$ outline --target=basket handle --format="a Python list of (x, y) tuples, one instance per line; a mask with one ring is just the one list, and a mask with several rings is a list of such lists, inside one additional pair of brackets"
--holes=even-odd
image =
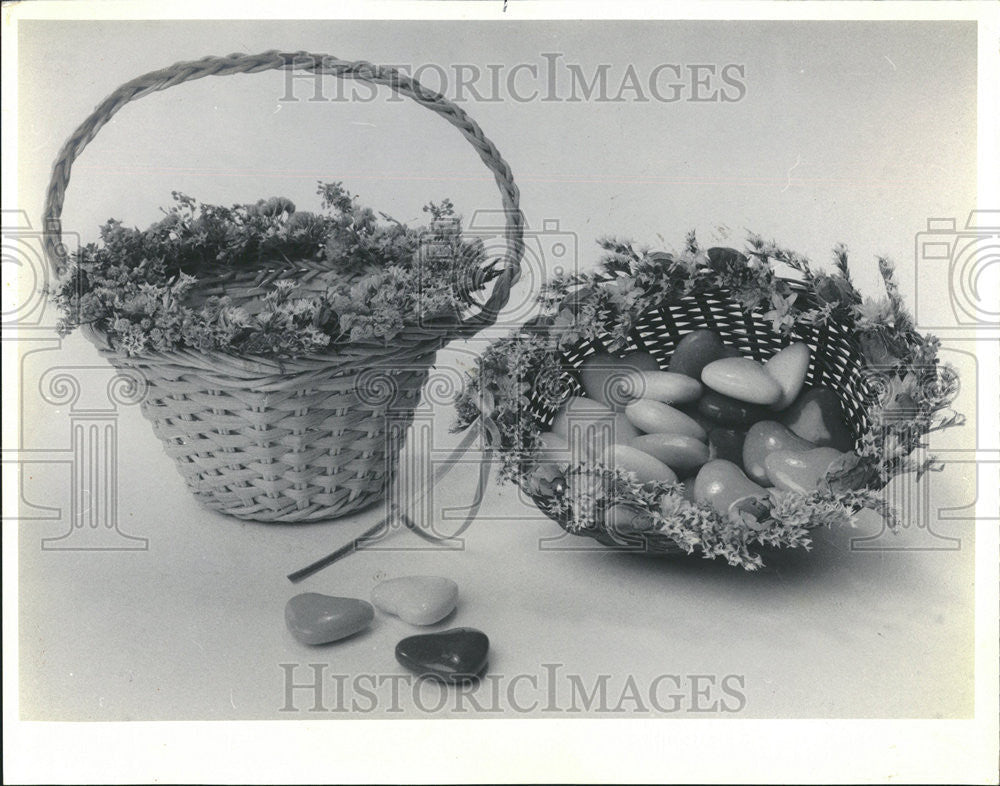
[(45, 251), (50, 264), (58, 276), (63, 259), (60, 218), (73, 163), (106, 123), (126, 104), (151, 93), (206, 76), (224, 76), (241, 73), (255, 73), (268, 70), (299, 70), (385, 85), (436, 112), (459, 129), (494, 176), (501, 195), (506, 218), (505, 229), (506, 253), (491, 294), (478, 313), (466, 318), (461, 324), (473, 332), (493, 324), (509, 299), (510, 289), (518, 280), (524, 251), (523, 231), (524, 219), (519, 207), (519, 192), (508, 165), (475, 121), (463, 110), (440, 94), (426, 89), (414, 79), (394, 69), (361, 61), (346, 61), (330, 56), (304, 52), (288, 53), (270, 51), (254, 55), (241, 53), (182, 62), (138, 77), (121, 86), (104, 100), (65, 142), (54, 164), (45, 202)]

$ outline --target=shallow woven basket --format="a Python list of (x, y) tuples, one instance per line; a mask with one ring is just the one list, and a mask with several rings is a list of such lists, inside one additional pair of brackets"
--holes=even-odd
[[(333, 518), (364, 507), (380, 498), (437, 350), (456, 336), (469, 335), (493, 323), (519, 276), (523, 247), (523, 219), (510, 169), (476, 123), (458, 107), (393, 69), (316, 54), (268, 52), (255, 55), (238, 54), (179, 63), (128, 82), (104, 100), (68, 139), (55, 162), (46, 200), (47, 255), (58, 276), (65, 265), (59, 219), (73, 162), (98, 132), (125, 104), (156, 91), (198, 78), (272, 70), (298, 70), (385, 85), (441, 115), (460, 130), (495, 177), (505, 210), (506, 254), (497, 274), (483, 270), (480, 284), (495, 276), (492, 291), (484, 304), (470, 304), (469, 314), (445, 324), (409, 325), (391, 344), (353, 343), (324, 354), (284, 360), (188, 350), (129, 357), (112, 349), (106, 335), (93, 326), (83, 332), (115, 367), (139, 374), (147, 390), (140, 406), (198, 500), (208, 508), (244, 519), (272, 522), (293, 522)], [(234, 273), (208, 282), (200, 295), (224, 294), (253, 311), (262, 279), (294, 277), (304, 292), (325, 290), (331, 272), (316, 262), (282, 263), (240, 274)]]
[[(790, 338), (781, 338), (760, 315), (749, 313), (725, 290), (713, 290), (679, 298), (646, 311), (637, 321), (629, 336), (627, 351), (649, 352), (665, 370), (676, 345), (686, 334), (699, 329), (711, 329), (719, 334), (724, 343), (738, 349), (743, 356), (762, 362), (793, 341), (806, 341), (812, 350), (805, 384), (827, 386), (837, 394), (856, 445), (872, 426), (867, 410), (878, 400), (878, 389), (872, 385), (860, 348), (853, 336), (838, 325), (795, 327)], [(571, 534), (587, 536), (609, 546), (633, 548), (651, 553), (682, 554), (687, 553), (671, 539), (657, 532), (630, 534), (627, 538), (615, 539), (603, 529), (571, 529), (566, 519), (553, 509), (554, 497), (532, 493), (531, 497), (540, 510)], [(595, 351), (608, 351), (606, 346), (584, 341), (563, 355), (564, 383), (570, 396), (581, 394), (583, 390), (575, 370)], [(531, 398), (529, 412), (545, 428), (551, 424), (556, 410), (544, 406), (537, 395)], [(804, 303), (811, 307), (817, 305), (814, 294), (792, 281)]]

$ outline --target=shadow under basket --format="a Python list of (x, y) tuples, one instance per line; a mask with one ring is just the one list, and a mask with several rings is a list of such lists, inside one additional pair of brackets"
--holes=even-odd
[[(739, 350), (741, 355), (763, 362), (791, 343), (802, 341), (810, 345), (811, 355), (805, 385), (824, 386), (835, 392), (839, 398), (845, 420), (856, 446), (872, 426), (868, 410), (879, 400), (879, 390), (871, 384), (859, 344), (848, 331), (835, 324), (796, 326), (788, 338), (780, 337), (760, 313), (748, 313), (726, 290), (714, 290), (683, 297), (643, 312), (630, 333), (626, 351), (648, 352), (656, 359), (661, 369), (666, 370), (674, 349), (686, 334), (701, 329), (714, 330), (726, 344)], [(553, 509), (556, 498), (531, 492), (532, 499), (542, 512), (572, 534), (589, 536), (606, 545), (664, 554), (681, 554), (685, 551), (668, 538), (658, 533), (634, 534), (625, 541), (615, 540), (602, 529), (571, 530), (566, 518)], [(577, 370), (588, 356), (609, 349), (603, 344), (584, 342), (563, 354), (564, 382), (568, 395), (581, 395), (583, 390)], [(551, 423), (556, 411), (543, 405), (537, 395), (530, 398), (529, 412), (546, 429)], [(810, 306), (817, 305), (815, 295), (801, 287), (799, 296)]]

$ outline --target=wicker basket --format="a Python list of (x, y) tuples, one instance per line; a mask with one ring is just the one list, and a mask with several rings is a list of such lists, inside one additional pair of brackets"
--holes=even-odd
[[(831, 313), (831, 319), (800, 319), (780, 334), (766, 315), (744, 306), (734, 290), (712, 279), (723, 270), (750, 271), (750, 259), (732, 249), (709, 249), (702, 267), (687, 269), (701, 253), (693, 248), (687, 263), (663, 253), (631, 256), (642, 264), (641, 281), (654, 280), (657, 267), (686, 275), (685, 284), (657, 282), (656, 288), (645, 288), (618, 260), (590, 279), (576, 281), (584, 288), (547, 303), (559, 307), (559, 314), (538, 316), (512, 335), (487, 348), (458, 403), (460, 426), (481, 421), (491, 443), (500, 453), (504, 475), (518, 483), (540, 510), (572, 535), (590, 537), (605, 545), (656, 554), (689, 554), (701, 550), (707, 556), (725, 555), (730, 562), (752, 569), (764, 563), (746, 548), (809, 545), (805, 529), (869, 508), (883, 515), (891, 528), (897, 526), (896, 515), (881, 490), (897, 474), (930, 469), (933, 460), (908, 458), (930, 431), (959, 423), (961, 416), (946, 408), (958, 387), (952, 370), (938, 366), (933, 339), (918, 335), (904, 309), (887, 260), (879, 262), (894, 316), (885, 324), (898, 363), (884, 364), (872, 341), (872, 322), (859, 327), (851, 316), (832, 317), (830, 286), (843, 287), (844, 302), (861, 304), (861, 297), (850, 282), (845, 254), (840, 277), (815, 279), (805, 260), (793, 259), (802, 276), (774, 271), (773, 285), (794, 301), (799, 313)], [(764, 362), (792, 342), (805, 342), (812, 350), (805, 384), (835, 391), (854, 442), (854, 455), (845, 455), (833, 472), (834, 485), (810, 495), (772, 499), (781, 520), (767, 519), (774, 510), (766, 506), (759, 511), (765, 519), (723, 517), (672, 492), (674, 513), (662, 512), (666, 524), (651, 529), (610, 526), (601, 509), (618, 501), (646, 512), (665, 500), (660, 491), (643, 491), (611, 467), (578, 460), (567, 467), (568, 477), (534, 474), (539, 456), (535, 435), (547, 430), (567, 397), (584, 394), (578, 370), (593, 353), (648, 352), (664, 370), (681, 338), (698, 329), (711, 329), (743, 356)], [(630, 279), (646, 295), (629, 319), (627, 334), (620, 334), (612, 315), (607, 323), (576, 330), (571, 315), (588, 302), (592, 312), (598, 291), (630, 292), (627, 280), (615, 287), (616, 279)], [(899, 373), (917, 375), (921, 388), (912, 411), (900, 411), (896, 392)], [(615, 254), (627, 247), (608, 241)], [(584, 337), (566, 342), (566, 332)], [(807, 524), (796, 523), (809, 510)]]
[[(141, 408), (198, 500), (208, 508), (244, 519), (279, 523), (335, 518), (379, 500), (437, 350), (456, 336), (469, 335), (493, 323), (519, 277), (523, 246), (523, 219), (510, 169), (476, 123), (458, 107), (391, 68), (308, 53), (267, 52), (255, 55), (238, 54), (179, 63), (134, 79), (110, 95), (71, 135), (55, 162), (46, 200), (47, 255), (58, 276), (66, 262), (61, 244), (59, 219), (73, 162), (98, 132), (125, 104), (153, 92), (198, 78), (272, 70), (298, 70), (385, 85), (441, 115), (460, 130), (495, 177), (505, 210), (506, 255), (498, 266), (485, 269), (473, 290), (495, 278), (488, 300), (471, 305), (461, 320), (408, 328), (389, 345), (353, 343), (324, 354), (285, 360), (189, 350), (131, 356), (112, 350), (106, 335), (92, 326), (84, 334), (115, 367), (139, 373), (147, 389)], [(325, 289), (330, 272), (317, 263), (295, 263), (215, 280), (202, 294), (223, 293), (252, 311), (262, 278), (292, 277), (307, 288)]]

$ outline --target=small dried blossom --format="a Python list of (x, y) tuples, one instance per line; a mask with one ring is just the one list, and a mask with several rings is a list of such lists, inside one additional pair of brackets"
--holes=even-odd
[[(433, 218), (431, 227), (413, 229), (362, 206), (337, 182), (318, 186), (325, 213), (298, 212), (290, 200), (279, 196), (249, 205), (222, 206), (203, 204), (174, 191), (174, 203), (160, 221), (143, 231), (111, 219), (100, 230), (100, 242), (87, 245), (76, 254), (66, 275), (51, 292), (63, 315), (56, 328), (61, 336), (86, 323), (104, 331), (112, 346), (129, 355), (171, 351), (182, 347), (253, 355), (300, 356), (326, 351), (333, 346), (355, 342), (389, 342), (411, 325), (457, 318), (468, 306), (486, 253), (481, 242), (464, 238), (450, 200), (427, 206)], [(225, 296), (199, 297), (199, 289), (246, 270), (260, 273), (261, 308), (254, 314)], [(297, 281), (299, 271), (313, 272), (319, 269), (332, 274), (326, 291), (304, 290)], [(435, 253), (422, 253), (430, 243)]]

